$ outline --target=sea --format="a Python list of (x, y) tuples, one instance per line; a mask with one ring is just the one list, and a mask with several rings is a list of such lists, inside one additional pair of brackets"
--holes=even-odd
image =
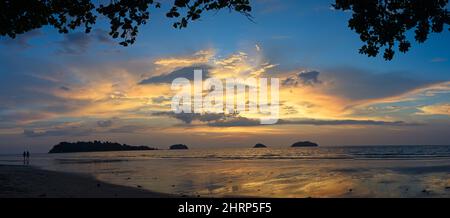
[[(450, 197), (450, 146), (434, 146), (430, 145), (416, 146), (350, 146), (304, 147), (293, 148), (287, 147), (252, 148), (194, 148), (187, 150), (162, 150), (50, 154), (31, 154), (30, 165), (49, 170), (89, 175), (99, 180), (110, 183), (180, 196), (207, 197), (273, 197), (277, 198), (294, 197), (311, 197), (316, 198), (339, 197)], [(0, 164), (24, 164), (21, 155), (1, 155)]]

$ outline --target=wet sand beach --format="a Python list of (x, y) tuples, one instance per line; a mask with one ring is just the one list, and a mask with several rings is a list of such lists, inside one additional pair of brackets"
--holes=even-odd
[(62, 154), (34, 154), (28, 166), (24, 166), (20, 155), (0, 156), (0, 197), (158, 197), (184, 197), (188, 196), (199, 197), (265, 197), (322, 198), (333, 197), (342, 198), (367, 197), (371, 198), (386, 197), (400, 198), (407, 197), (450, 197), (450, 146), (375, 146), (371, 147), (342, 147), (302, 148), (298, 149), (284, 148), (247, 149), (243, 148), (211, 149), (195, 149), (179, 151), (163, 150), (151, 151), (101, 152)]
[(110, 184), (99, 181), (87, 175), (49, 171), (30, 166), (0, 165), (0, 198), (58, 198), (62, 197), (67, 198), (76, 198), (80, 197), (95, 198), (110, 198), (121, 197), (132, 198), (171, 197), (167, 194), (162, 194), (136, 188)]

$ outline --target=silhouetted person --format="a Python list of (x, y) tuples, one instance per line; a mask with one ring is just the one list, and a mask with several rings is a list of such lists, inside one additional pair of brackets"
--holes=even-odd
[(30, 155), (29, 151), (24, 151), (23, 154), (23, 161), (24, 165), (28, 165), (29, 163)]

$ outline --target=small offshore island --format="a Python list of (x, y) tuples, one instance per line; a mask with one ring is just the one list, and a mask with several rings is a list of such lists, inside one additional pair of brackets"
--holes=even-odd
[(316, 147), (320, 146), (316, 143), (308, 141), (301, 141), (297, 142), (291, 145), (291, 147)]
[[(133, 146), (125, 144), (122, 144), (114, 142), (107, 142), (109, 141), (104, 142), (95, 140), (97, 141), (90, 141), (86, 142), (82, 141), (72, 143), (70, 142), (61, 142), (53, 147), (48, 153), (64, 153), (87, 152), (91, 152), (114, 151), (128, 151), (157, 150), (159, 149), (146, 146)], [(291, 147), (315, 147), (320, 146), (314, 142), (306, 141), (300, 141), (291, 145)], [(174, 144), (169, 147), (169, 150), (185, 150), (189, 149), (187, 145), (183, 144)], [(267, 148), (267, 146), (261, 143), (258, 143), (253, 146), (253, 148)]]
[(94, 141), (93, 142), (89, 141), (90, 142), (77, 142), (73, 143), (67, 142), (61, 142), (53, 147), (48, 153), (62, 153), (85, 152), (91, 152), (112, 151), (128, 151), (151, 150), (157, 150), (156, 148), (152, 148), (147, 146), (134, 146), (112, 142), (108, 142)]
[(261, 143), (257, 143), (253, 148), (267, 148), (267, 146)]
[(184, 150), (188, 149), (188, 146), (183, 144), (177, 144), (170, 146), (169, 149), (172, 150)]

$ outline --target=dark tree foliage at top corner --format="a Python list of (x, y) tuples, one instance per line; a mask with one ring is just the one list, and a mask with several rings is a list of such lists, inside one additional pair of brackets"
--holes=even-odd
[(336, 10), (352, 11), (352, 16), (347, 25), (360, 36), (361, 41), (365, 43), (360, 49), (360, 53), (364, 54), (370, 57), (374, 57), (378, 55), (381, 49), (385, 50), (383, 56), (385, 60), (392, 60), (394, 56), (394, 50), (397, 45), (399, 51), (404, 53), (410, 50), (411, 43), (407, 37), (408, 32), (414, 30), (415, 40), (419, 43), (425, 42), (431, 32), (438, 33), (442, 32), (446, 25), (450, 25), (450, 14), (447, 8), (448, 0), (337, 0), (333, 5)]
[[(110, 30), (109, 34), (114, 38), (121, 38), (120, 44), (126, 46), (135, 42), (138, 32), (138, 28), (149, 21), (150, 17), (150, 8), (160, 8), (162, 3), (152, 0), (106, 0), (102, 1), (84, 0), (2, 0), (0, 3), (0, 35), (14, 38), (18, 35), (48, 25), (52, 26), (57, 29), (59, 33), (67, 33), (81, 26), (84, 26), (84, 32), (89, 33), (96, 22), (98, 16), (105, 16), (110, 21)], [(170, 18), (180, 18), (179, 21), (174, 22), (173, 26), (177, 28), (182, 28), (187, 27), (188, 22), (199, 19), (202, 13), (206, 11), (227, 9), (241, 13), (250, 18), (251, 9), (249, 0), (174, 0), (172, 7), (166, 16)]]
[[(138, 34), (139, 27), (150, 20), (150, 8), (160, 8), (162, 3), (152, 0), (19, 0), (1, 0), (0, 5), (0, 35), (14, 38), (18, 35), (45, 26), (52, 26), (61, 33), (68, 33), (80, 27), (84, 27), (84, 32), (89, 33), (96, 22), (98, 16), (105, 16), (110, 24), (109, 34), (114, 38), (120, 38), (120, 45), (127, 46), (134, 43)], [(406, 52), (410, 49), (411, 44), (407, 37), (409, 31), (414, 29), (416, 42), (422, 43), (426, 41), (430, 32), (441, 33), (446, 25), (450, 24), (450, 16), (448, 10), (448, 0), (336, 0), (333, 5), (336, 10), (351, 11), (352, 15), (349, 21), (349, 27), (357, 33), (364, 44), (359, 52), (373, 58), (379, 54), (380, 49), (384, 49), (384, 59), (389, 60), (393, 59), (395, 46), (401, 52)], [(224, 9), (237, 12), (252, 20), (251, 13), (252, 9), (250, 0), (161, 0), (165, 3), (172, 2), (170, 9), (165, 15), (169, 18), (176, 19), (172, 26), (179, 29), (187, 27), (188, 23), (199, 19), (203, 13), (210, 11), (218, 11)]]

